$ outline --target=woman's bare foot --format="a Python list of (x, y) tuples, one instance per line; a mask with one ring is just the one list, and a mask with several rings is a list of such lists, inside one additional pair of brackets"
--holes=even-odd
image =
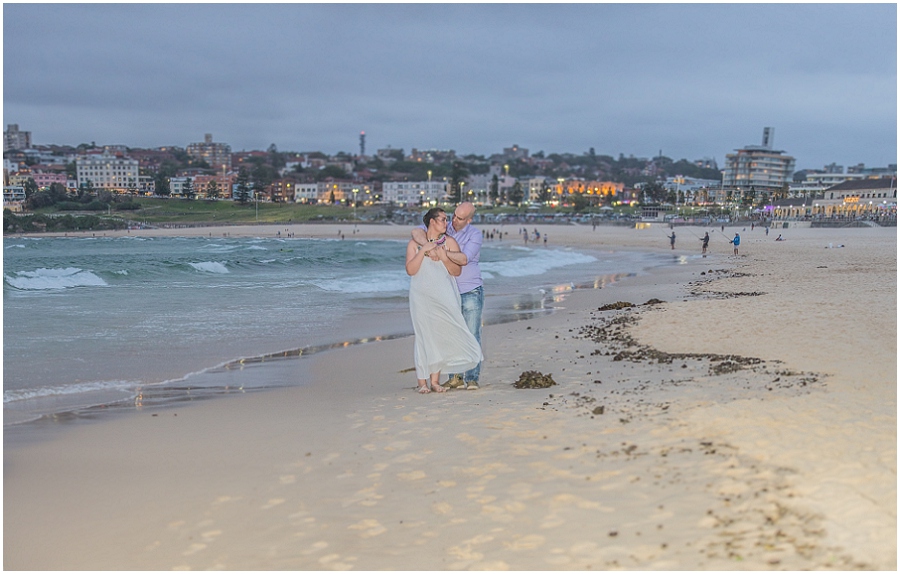
[(431, 392), (431, 391), (428, 387), (427, 383), (424, 381), (420, 381), (417, 387), (417, 392), (421, 394), (427, 394)]
[(446, 389), (439, 384), (440, 374), (439, 372), (436, 378), (433, 377), (430, 382), (431, 384), (431, 388), (432, 392), (440, 393), (444, 393), (448, 389)]

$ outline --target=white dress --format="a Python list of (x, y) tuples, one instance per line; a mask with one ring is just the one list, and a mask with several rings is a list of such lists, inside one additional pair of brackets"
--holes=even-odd
[(409, 304), (415, 336), (414, 354), (417, 379), (429, 379), (429, 374), (443, 371), (449, 373), (462, 373), (475, 367), (483, 358), (479, 343), (468, 329), (461, 311), (461, 298), (455, 281), (441, 261), (435, 261), (426, 256), (418, 272), (410, 278)]

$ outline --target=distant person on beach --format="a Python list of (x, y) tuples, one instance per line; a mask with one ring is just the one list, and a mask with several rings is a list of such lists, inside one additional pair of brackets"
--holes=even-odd
[(676, 236), (674, 231), (673, 229), (671, 236), (666, 236), (669, 238), (671, 247), (674, 251), (675, 246)]
[(414, 238), (408, 242), (406, 258), (406, 272), (411, 276), (409, 295), (410, 311), (415, 334), (414, 355), (418, 392), (424, 394), (432, 392), (444, 393), (446, 389), (440, 385), (440, 375), (442, 370), (453, 372), (464, 371), (478, 366), (482, 358), (481, 347), (474, 335), (470, 332), (462, 313), (461, 297), (455, 279), (462, 273), (462, 266), (454, 260), (461, 257), (459, 243), (447, 234), (448, 218), (442, 208), (431, 208), (422, 219), (426, 227), (424, 244), (420, 245)]
[[(480, 268), (480, 251), (482, 244), (482, 234), (470, 224), (475, 214), (475, 206), (470, 202), (463, 202), (458, 205), (447, 228), (447, 235), (455, 239), (459, 245), (461, 254), (450, 254), (451, 258), (463, 268), (456, 280), (461, 298), (462, 313), (469, 330), (481, 345), (482, 317), (484, 301), (483, 280)], [(450, 372), (451, 376), (444, 386), (450, 388), (464, 388), (470, 390), (477, 390), (479, 385), (481, 362), (464, 372)], [(425, 233), (421, 226), (412, 231), (413, 240), (422, 246), (425, 241)]]
[(707, 252), (708, 245), (710, 240), (709, 234), (707, 231), (702, 239), (699, 240), (702, 242), (702, 253), (704, 256)]
[(728, 242), (733, 243), (734, 249), (733, 251), (734, 255), (738, 255), (739, 248), (740, 242), (740, 235), (736, 232), (735, 235), (733, 239)]
[(784, 240), (781, 234), (779, 234), (775, 241), (784, 241)]

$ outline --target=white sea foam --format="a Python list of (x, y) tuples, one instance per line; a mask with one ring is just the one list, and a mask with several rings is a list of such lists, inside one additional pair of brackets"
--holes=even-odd
[(508, 277), (519, 277), (543, 274), (552, 269), (577, 264), (583, 264), (596, 261), (595, 257), (585, 254), (572, 251), (540, 249), (536, 250), (526, 249), (527, 255), (512, 260), (492, 262), (482, 262), (481, 267), (486, 277), (493, 277), (497, 275)]
[(311, 281), (314, 285), (326, 291), (352, 294), (373, 293), (407, 292), (409, 288), (409, 277), (402, 271), (396, 272), (369, 273), (356, 278), (326, 279)]
[(26, 290), (42, 290), (61, 289), (85, 286), (107, 286), (106, 282), (95, 274), (78, 268), (71, 267), (62, 269), (56, 268), (52, 269), (42, 268), (32, 271), (21, 271), (13, 275), (5, 275), (6, 282), (17, 289)]
[(13, 403), (20, 401), (58, 397), (98, 391), (115, 391), (130, 392), (140, 383), (124, 381), (100, 381), (96, 382), (78, 383), (57, 386), (43, 387), (28, 389), (16, 389), (4, 390), (3, 397), (4, 404)]
[(190, 266), (199, 271), (221, 274), (225, 274), (229, 273), (228, 269), (223, 263), (212, 261), (206, 261), (208, 262), (189, 263)]
[(10, 245), (6, 246), (7, 249), (12, 248), (25, 248), (25, 245), (21, 244), (12, 244), (14, 245)]

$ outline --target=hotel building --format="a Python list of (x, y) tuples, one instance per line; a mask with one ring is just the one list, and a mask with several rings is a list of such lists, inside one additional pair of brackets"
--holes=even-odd
[(783, 151), (772, 150), (772, 145), (774, 133), (774, 128), (765, 128), (761, 146), (748, 145), (741, 149), (735, 150), (737, 153), (726, 155), (726, 165), (723, 175), (723, 189), (734, 191), (733, 197), (740, 198), (741, 194), (748, 191), (752, 188), (757, 193), (766, 192), (770, 194), (784, 190), (785, 186), (790, 184), (795, 165), (795, 158), (785, 155)]
[(98, 154), (94, 155), (81, 156), (76, 159), (76, 175), (79, 187), (83, 187), (89, 180), (95, 190), (102, 189), (122, 193), (132, 190), (137, 190), (139, 185), (139, 161), (119, 155)]

